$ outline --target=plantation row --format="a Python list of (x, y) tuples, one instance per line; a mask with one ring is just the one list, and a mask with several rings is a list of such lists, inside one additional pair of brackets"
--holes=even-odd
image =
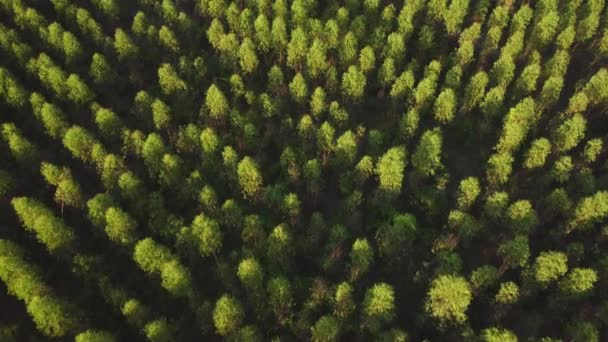
[(273, 341), (598, 341), (608, 338), (608, 195), (608, 7), (605, 1), (432, 0), (428, 1), (205, 0), (71, 1), (0, 0), (0, 278), (5, 289), (0, 296), (0, 340), (152, 341), (190, 341), (194, 340)]

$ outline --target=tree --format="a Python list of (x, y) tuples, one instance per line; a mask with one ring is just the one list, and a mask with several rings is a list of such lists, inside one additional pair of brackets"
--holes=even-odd
[(585, 321), (576, 321), (568, 326), (567, 331), (568, 336), (573, 340), (577, 340), (593, 342), (597, 342), (600, 340), (599, 333), (593, 324), (589, 322)]
[(195, 243), (201, 256), (205, 257), (218, 254), (222, 246), (222, 233), (219, 224), (213, 219), (202, 214), (197, 216), (196, 216), (192, 223), (191, 228), (192, 239)]
[(34, 232), (38, 240), (44, 244), (51, 253), (61, 250), (69, 249), (73, 245), (75, 237), (72, 228), (69, 227), (49, 209), (42, 203), (35, 199), (27, 197), (16, 197), (11, 200), (13, 208), (22, 224), (26, 229)]
[(95, 139), (88, 131), (83, 128), (79, 126), (73, 126), (67, 130), (63, 138), (63, 145), (77, 158), (87, 162), (92, 160), (92, 155), (93, 147), (96, 143)]
[(271, 309), (275, 317), (280, 325), (285, 325), (292, 320), (292, 312), (293, 300), (292, 287), (288, 279), (281, 276), (270, 279), (267, 285), (268, 301)]
[(342, 91), (345, 96), (350, 98), (356, 102), (360, 101), (363, 96), (365, 90), (366, 80), (365, 74), (360, 71), (356, 66), (350, 65), (348, 71), (343, 74), (342, 83)]
[(223, 120), (227, 113), (229, 105), (226, 98), (220, 89), (213, 83), (208, 89), (206, 93), (205, 102), (206, 107), (210, 114), (211, 118), (218, 120)]
[(177, 297), (186, 297), (190, 296), (192, 292), (191, 283), (191, 276), (189, 270), (180, 263), (177, 259), (174, 259), (161, 265), (161, 286)]
[(121, 60), (126, 60), (135, 58), (139, 54), (139, 50), (138, 46), (134, 43), (128, 34), (121, 28), (117, 28), (115, 32), (114, 39), (114, 47), (116, 51), (117, 57)]
[(435, 101), (433, 110), (436, 121), (440, 123), (450, 123), (453, 119), (457, 104), (456, 103), (456, 94), (452, 89), (448, 88), (441, 92)]
[(518, 340), (517, 336), (512, 332), (506, 329), (498, 328), (494, 327), (492, 328), (488, 328), (483, 330), (481, 334), (481, 340), (484, 342), (517, 342)]
[(538, 217), (529, 200), (518, 200), (509, 206), (505, 214), (505, 220), (508, 227), (512, 230), (516, 232), (527, 234), (531, 233), (536, 226), (538, 225), (539, 221)]
[(486, 178), (491, 184), (498, 185), (502, 185), (508, 181), (512, 171), (513, 158), (510, 154), (506, 153), (501, 153), (499, 154), (494, 154), (488, 159), (486, 173)]
[(175, 54), (179, 53), (181, 49), (179, 42), (173, 30), (168, 27), (162, 24), (158, 32), (158, 40), (162, 47), (166, 49)]
[(312, 44), (308, 52), (306, 60), (307, 69), (310, 76), (315, 79), (317, 78), (325, 72), (327, 68), (327, 58), (326, 53), (327, 53), (325, 45), (320, 39), (315, 39)]
[(595, 138), (587, 141), (583, 152), (583, 156), (585, 160), (587, 163), (591, 163), (595, 162), (598, 156), (602, 151), (603, 147), (603, 143), (601, 139), (597, 138)]
[(172, 336), (171, 329), (166, 319), (163, 318), (148, 322), (144, 327), (143, 331), (150, 342), (167, 342), (173, 340)]
[(519, 288), (517, 284), (513, 282), (505, 282), (501, 283), (500, 287), (494, 299), (496, 303), (504, 305), (515, 304), (519, 298)]
[(497, 254), (502, 257), (503, 261), (503, 266), (501, 266), (501, 271), (508, 269), (506, 268), (522, 267), (526, 265), (530, 256), (530, 251), (528, 239), (525, 235), (517, 235), (512, 239), (504, 242), (500, 244), (498, 249)]
[(169, 95), (177, 93), (181, 91), (186, 91), (188, 88), (187, 84), (182, 80), (171, 64), (163, 63), (158, 69), (158, 74), (159, 84), (164, 94)]
[(349, 317), (351, 313), (353, 313), (355, 309), (355, 304), (353, 298), (353, 288), (350, 284), (346, 282), (341, 282), (336, 288), (335, 294), (332, 298), (333, 309), (334, 313), (339, 319), (343, 320)]
[(381, 190), (390, 192), (396, 194), (400, 192), (402, 186), (404, 175), (404, 170), (407, 164), (406, 155), (406, 151), (404, 146), (396, 146), (387, 150), (379, 159), (376, 165), (375, 172), (379, 178), (379, 187)]
[(428, 130), (423, 133), (412, 157), (412, 164), (417, 171), (426, 176), (431, 176), (435, 174), (438, 169), (442, 166), (441, 159), (441, 155), (443, 139), (442, 132), (440, 128), (433, 128), (435, 129)]
[(383, 283), (379, 283), (367, 290), (363, 302), (362, 312), (364, 324), (372, 331), (378, 331), (382, 325), (389, 323), (394, 319), (396, 314), (395, 297), (394, 290), (389, 284)]
[(289, 85), (289, 89), (291, 97), (296, 103), (303, 104), (308, 96), (308, 87), (304, 78), (301, 73), (297, 73), (294, 77), (292, 81)]
[(83, 105), (88, 103), (94, 100), (95, 96), (94, 92), (85, 84), (77, 74), (70, 74), (65, 83), (65, 85), (67, 88), (67, 98), (73, 102), (79, 105)]
[(479, 195), (481, 190), (480, 188), (479, 181), (476, 177), (469, 177), (462, 180), (459, 185), (458, 192), (457, 202), (460, 210), (466, 210), (472, 206)]
[(560, 281), (559, 286), (561, 292), (567, 296), (574, 297), (581, 297), (590, 293), (598, 279), (596, 271), (588, 268), (574, 268)]
[(116, 341), (114, 337), (111, 333), (103, 331), (88, 330), (78, 334), (75, 338), (75, 342), (112, 342)]
[(34, 296), (27, 304), (26, 310), (31, 317), (37, 328), (43, 335), (50, 337), (62, 337), (74, 331), (77, 327), (77, 319), (68, 309), (66, 303), (53, 296)]
[(533, 120), (535, 104), (531, 98), (526, 98), (520, 102), (514, 107), (510, 109), (504, 120), (503, 126), (503, 130), (499, 139), (497, 147), (497, 151), (504, 153), (511, 153), (518, 150), (519, 147), (527, 135), (530, 129), (529, 122)]
[(374, 260), (374, 252), (372, 247), (371, 247), (366, 239), (357, 239), (353, 244), (350, 254), (351, 272), (351, 279), (356, 280), (362, 275), (366, 273)]
[(13, 157), (20, 163), (24, 165), (32, 165), (39, 159), (39, 148), (29, 140), (23, 136), (22, 131), (12, 123), (3, 123), (0, 132), (4, 141), (8, 144), (9, 149)]
[(254, 72), (257, 68), (259, 64), (259, 60), (255, 52), (254, 44), (252, 40), (248, 38), (244, 38), (240, 46), (239, 51), (239, 61), (241, 68), (245, 74), (249, 74)]
[(120, 136), (121, 132), (124, 127), (122, 120), (111, 110), (106, 108), (101, 107), (95, 111), (95, 121), (98, 128), (106, 138), (116, 138)]
[(279, 268), (286, 268), (290, 262), (292, 251), (292, 236), (288, 229), (287, 225), (281, 224), (274, 228), (267, 238), (267, 249), (266, 254), (269, 261), (273, 264), (279, 266)]
[(393, 217), (391, 222), (388, 222), (380, 227), (377, 232), (377, 236), (378, 250), (381, 256), (391, 259), (398, 259), (404, 252), (404, 246), (411, 246), (415, 238), (417, 229), (416, 217), (408, 213), (403, 214), (398, 214)]
[(548, 139), (544, 138), (538, 138), (532, 142), (530, 149), (527, 151), (525, 160), (523, 166), (528, 169), (532, 169), (542, 167), (545, 163), (547, 157), (551, 151), (551, 145)]
[(334, 316), (330, 315), (324, 315), (316, 321), (316, 323), (311, 328), (312, 341), (319, 342), (326, 342), (333, 341), (337, 340), (340, 334), (340, 324), (338, 320)]
[[(287, 65), (297, 70), (300, 70), (306, 56), (307, 50), (308, 49), (307, 42), (308, 40), (305, 32), (302, 27), (298, 26), (291, 33), (291, 39), (287, 45)], [(281, 34), (275, 35), (275, 32), (272, 33), (273, 37), (275, 37), (275, 45), (282, 45), (280, 38)], [(281, 25), (277, 23), (275, 25), (276, 18), (273, 22), (273, 26), (272, 31), (278, 31), (279, 27), (274, 27)], [(283, 28), (281, 31), (286, 29)]]
[(482, 289), (486, 288), (494, 284), (497, 280), (499, 276), (498, 271), (495, 267), (488, 265), (483, 265), (474, 270), (471, 274), (470, 279), (470, 283), (473, 290), (478, 291)]
[(557, 160), (556, 160), (553, 166), (550, 171), (552, 178), (556, 181), (560, 183), (564, 183), (566, 181), (570, 178), (570, 173), (574, 167), (571, 156), (564, 156)]
[(575, 114), (574, 116), (566, 120), (555, 130), (554, 137), (554, 146), (558, 152), (566, 152), (577, 146), (580, 141), (584, 138), (587, 122), (585, 118), (580, 114)]
[(112, 83), (116, 80), (118, 76), (103, 54), (99, 53), (94, 53), (92, 57), (90, 66), (89, 70), (89, 74), (92, 78), (93, 82), (99, 85), (104, 85)]
[(567, 261), (567, 257), (564, 253), (555, 251), (542, 251), (533, 264), (533, 274), (534, 280), (540, 284), (540, 285), (545, 287), (565, 275), (568, 269)]
[(259, 195), (262, 189), (263, 181), (261, 173), (257, 164), (252, 158), (246, 156), (238, 163), (237, 170), (239, 181), (243, 195), (246, 198), (254, 199)]
[(135, 231), (137, 224), (135, 220), (130, 215), (119, 208), (115, 207), (111, 207), (106, 210), (105, 217), (106, 225), (105, 230), (111, 240), (124, 245), (132, 245), (135, 241)]
[(608, 191), (599, 191), (593, 195), (582, 198), (577, 205), (573, 213), (571, 213), (571, 217), (567, 225), (567, 232), (577, 229), (584, 230), (589, 228), (593, 224), (600, 221), (608, 215)]
[(255, 291), (258, 291), (263, 288), (264, 273), (261, 264), (254, 258), (242, 259), (238, 266), (237, 275), (240, 280), (247, 289)]
[(168, 248), (158, 243), (151, 238), (146, 238), (137, 242), (133, 250), (133, 258), (140, 268), (146, 272), (151, 273), (156, 272), (160, 272), (162, 266), (172, 260), (173, 256)]
[(465, 279), (459, 276), (447, 275), (442, 275), (432, 281), (425, 304), (425, 310), (431, 317), (437, 320), (440, 325), (445, 326), (451, 324), (455, 324), (459, 325), (465, 322), (467, 318), (466, 311), (472, 299), (472, 295), (469, 285)]

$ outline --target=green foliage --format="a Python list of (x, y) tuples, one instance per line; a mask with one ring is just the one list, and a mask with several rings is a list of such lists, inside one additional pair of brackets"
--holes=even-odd
[(518, 301), (519, 297), (519, 288), (516, 283), (512, 282), (505, 282), (501, 283), (500, 287), (495, 297), (495, 301), (500, 304), (514, 304)]
[(455, 324), (462, 324), (467, 320), (466, 311), (471, 301), (472, 297), (471, 291), (469, 285), (465, 279), (461, 277), (449, 275), (442, 275), (432, 281), (425, 304), (425, 309), (428, 314), (435, 319), (442, 325)]
[(426, 176), (433, 176), (442, 165), (441, 160), (441, 154), (443, 139), (442, 131), (438, 128), (434, 128), (423, 133), (412, 157), (412, 164), (417, 171)]
[(485, 342), (497, 342), (501, 341), (508, 342), (517, 342), (518, 340), (517, 336), (512, 332), (506, 329), (498, 328), (493, 328), (483, 329), (481, 336), (481, 340)]
[(244, 197), (249, 198), (254, 198), (260, 193), (263, 183), (262, 176), (257, 165), (254, 160), (247, 156), (239, 162), (237, 169), (239, 180)]
[(49, 337), (59, 337), (64, 336), (73, 331), (74, 331), (77, 326), (77, 319), (68, 312), (67, 305), (63, 302), (53, 297), (41, 296), (43, 297), (35, 296), (28, 302), (26, 309), (28, 313), (31, 317), (38, 330), (43, 334)]
[(544, 138), (538, 138), (532, 142), (530, 147), (526, 154), (526, 158), (524, 162), (523, 166), (528, 169), (532, 169), (542, 167), (545, 163), (547, 157), (551, 151), (551, 144), (548, 139)]
[(389, 284), (383, 283), (376, 284), (366, 291), (362, 306), (364, 323), (367, 325), (370, 330), (377, 331), (381, 325), (391, 322), (395, 316), (395, 296), (393, 288)]
[(110, 332), (100, 331), (89, 330), (78, 334), (75, 338), (75, 342), (114, 342), (115, 340), (114, 336)]
[(400, 192), (402, 186), (404, 175), (404, 170), (407, 164), (406, 155), (406, 151), (404, 146), (398, 146), (388, 149), (379, 159), (375, 168), (375, 172), (379, 178), (379, 188), (382, 190), (394, 193)]
[(115, 207), (109, 207), (105, 214), (105, 219), (106, 225), (105, 230), (110, 240), (125, 245), (132, 245), (135, 241), (135, 231), (137, 224), (135, 220), (128, 214), (119, 208)]
[(340, 332), (340, 324), (338, 320), (333, 316), (329, 315), (325, 315), (318, 319), (315, 324), (311, 328), (312, 341), (319, 342), (334, 341), (338, 339)]
[(110, 341), (133, 338), (154, 341), (213, 340), (220, 338), (230, 341), (337, 340), (404, 341), (415, 339), (482, 341), (600, 341), (608, 322), (607, 283), (608, 183), (605, 142), (608, 98), (608, 32), (605, 0), (539, 1), (486, 0), (330, 1), (306, 0), (138, 0), (49, 1), (0, 0), (0, 56), (0, 279), (4, 284), (8, 319), (0, 322), (0, 341), (51, 339), (85, 341)]
[(73, 243), (75, 238), (73, 230), (65, 224), (61, 218), (55, 216), (55, 214), (41, 202), (35, 199), (27, 197), (16, 197), (11, 200), (12, 206), (25, 229), (29, 230), (35, 233), (38, 240), (46, 246), (50, 253), (60, 250), (70, 248)]
[(465, 210), (471, 207), (475, 202), (481, 191), (479, 181), (476, 177), (469, 177), (462, 180), (459, 185), (457, 199), (458, 206), (461, 210)]
[(533, 265), (533, 271), (534, 279), (541, 285), (545, 286), (561, 278), (568, 271), (567, 257), (564, 253), (555, 251), (543, 251), (536, 259)]

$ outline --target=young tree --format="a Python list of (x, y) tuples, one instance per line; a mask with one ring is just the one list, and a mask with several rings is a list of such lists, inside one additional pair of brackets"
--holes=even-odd
[(387, 150), (379, 159), (375, 168), (375, 172), (379, 178), (379, 187), (381, 190), (396, 194), (400, 192), (402, 186), (404, 175), (404, 171), (407, 163), (406, 156), (406, 151), (404, 146), (396, 146)]
[(559, 279), (568, 272), (567, 257), (564, 253), (555, 251), (543, 251), (536, 259), (532, 267), (534, 280), (541, 286), (545, 287)]
[(75, 336), (75, 342), (114, 342), (116, 341), (114, 337), (111, 333), (104, 331), (88, 330)]
[(470, 208), (475, 202), (481, 191), (479, 180), (475, 177), (469, 177), (462, 180), (459, 185), (457, 199), (458, 206), (460, 210), (466, 210)]
[(452, 89), (448, 88), (442, 91), (439, 95), (435, 101), (433, 110), (436, 121), (441, 124), (445, 124), (450, 122), (453, 120), (457, 104), (456, 95)]
[(481, 334), (481, 341), (486, 342), (517, 342), (518, 340), (517, 336), (509, 330), (500, 328), (492, 327), (494, 328), (488, 328), (483, 330)]
[(117, 207), (109, 207), (105, 214), (105, 219), (106, 225), (105, 230), (109, 238), (113, 241), (123, 245), (131, 245), (136, 241), (135, 232), (137, 225), (136, 221), (127, 213)]
[(14, 197), (11, 201), (14, 210), (25, 229), (32, 231), (36, 234), (36, 238), (48, 248), (49, 252), (53, 253), (60, 250), (68, 250), (72, 247), (75, 238), (73, 229), (65, 224), (62, 219), (55, 216), (53, 212), (42, 203), (35, 199), (27, 197)]
[(442, 275), (432, 281), (425, 304), (425, 310), (432, 318), (436, 319), (441, 326), (454, 324), (458, 325), (462, 324), (467, 320), (466, 311), (472, 299), (472, 295), (470, 287), (466, 280), (462, 277), (450, 275)]
[(511, 154), (505, 153), (498, 154), (494, 154), (488, 159), (486, 173), (486, 178), (489, 183), (493, 185), (503, 185), (508, 181), (512, 171), (512, 165), (514, 160)]
[(544, 138), (538, 138), (532, 142), (529, 150), (527, 151), (525, 160), (523, 166), (528, 169), (540, 168), (544, 165), (547, 157), (551, 151), (551, 145), (548, 139)]
[(367, 290), (362, 305), (363, 322), (368, 329), (373, 332), (377, 332), (383, 325), (391, 322), (395, 318), (396, 314), (395, 296), (394, 291), (391, 285), (384, 283), (377, 283), (371, 288)]
[(530, 251), (528, 238), (524, 235), (517, 235), (512, 239), (504, 242), (500, 244), (496, 254), (503, 258), (503, 263), (500, 268), (499, 273), (505, 272), (507, 268), (524, 267), (527, 263), (530, 256)]
[(293, 295), (292, 290), (292, 286), (288, 279), (282, 276), (278, 276), (269, 280), (267, 286), (268, 299), (270, 307), (278, 323), (283, 326), (289, 323), (292, 319)]
[(357, 280), (361, 276), (367, 272), (374, 260), (374, 252), (372, 247), (371, 247), (366, 239), (357, 239), (353, 244), (350, 254), (350, 278), (353, 280)]
[(114, 39), (114, 46), (117, 56), (121, 60), (129, 60), (135, 58), (139, 53), (139, 49), (138, 47), (124, 30), (118, 27), (115, 32)]
[(24, 165), (32, 165), (39, 160), (40, 153), (38, 147), (28, 139), (24, 137), (20, 129), (16, 127), (13, 123), (3, 123), (0, 132), (4, 141), (8, 144), (8, 147), (13, 157), (20, 163)]
[(393, 217), (391, 222), (388, 222), (382, 225), (377, 231), (376, 236), (379, 254), (389, 260), (399, 260), (399, 259), (405, 251), (403, 246), (411, 246), (416, 236), (417, 228), (416, 217), (408, 213), (403, 214), (398, 214)]
[(554, 132), (554, 147), (559, 152), (566, 152), (577, 146), (584, 137), (587, 126), (587, 120), (580, 114), (576, 114), (562, 123)]
[(229, 108), (228, 102), (226, 98), (220, 89), (213, 83), (208, 89), (206, 93), (205, 99), (205, 103), (206, 107), (209, 112), (211, 118), (215, 120), (223, 120), (226, 115)]
[(171, 95), (180, 92), (186, 91), (188, 88), (187, 84), (180, 77), (171, 64), (163, 63), (158, 69), (158, 80), (160, 86), (162, 90), (165, 95)]
[(348, 71), (343, 74), (342, 83), (342, 91), (345, 96), (351, 99), (356, 102), (359, 102), (362, 98), (365, 92), (366, 78), (365, 74), (360, 71), (356, 66), (349, 66)]
[(308, 87), (304, 78), (301, 73), (297, 73), (294, 77), (292, 81), (289, 85), (289, 89), (291, 97), (296, 103), (303, 104), (308, 96)]
[(472, 77), (469, 82), (465, 88), (463, 99), (462, 108), (465, 112), (468, 112), (475, 108), (484, 99), (485, 91), (489, 81), (487, 74), (483, 71), (479, 71)]
[(99, 53), (94, 53), (92, 57), (90, 66), (89, 70), (89, 74), (95, 84), (102, 85), (106, 85), (112, 83), (119, 77), (115, 71), (109, 63), (103, 54)]
[(261, 173), (257, 164), (251, 157), (246, 156), (238, 163), (237, 170), (239, 181), (243, 195), (246, 198), (255, 199), (260, 193), (262, 189), (263, 183), (263, 179)]
[(334, 341), (338, 339), (340, 334), (340, 324), (339, 320), (335, 317), (331, 315), (324, 315), (316, 321), (316, 323), (310, 329), (311, 333), (312, 341), (317, 342)]
[(443, 138), (441, 129), (435, 127), (434, 129), (428, 130), (423, 133), (412, 157), (412, 164), (417, 171), (426, 176), (433, 176), (442, 165), (441, 160), (442, 146)]
[(264, 272), (261, 264), (254, 258), (242, 259), (238, 266), (237, 275), (240, 280), (247, 289), (257, 292), (263, 288)]
[(217, 221), (203, 214), (196, 216), (191, 225), (191, 237), (190, 237), (196, 246), (201, 256), (205, 257), (218, 254), (222, 247), (222, 233), (220, 229), (220, 226)]

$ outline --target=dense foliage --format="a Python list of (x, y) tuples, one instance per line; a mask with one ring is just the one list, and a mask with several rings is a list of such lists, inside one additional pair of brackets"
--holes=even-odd
[(608, 340), (608, 4), (603, 0), (240, 0), (49, 0), (0, 0), (0, 341), (191, 341), (206, 340), (253, 341), (597, 341)]

